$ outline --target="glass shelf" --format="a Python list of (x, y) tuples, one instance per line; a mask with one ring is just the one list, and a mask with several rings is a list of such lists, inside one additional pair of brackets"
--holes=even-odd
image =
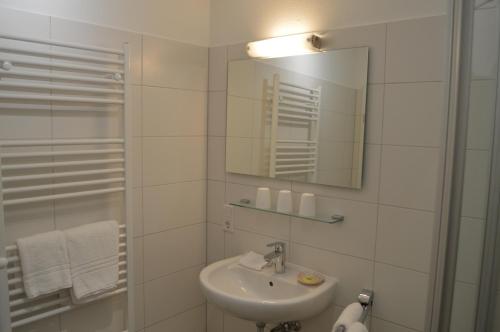
[(276, 214), (289, 216), (299, 218), (320, 222), (329, 224), (333, 224), (338, 223), (344, 221), (344, 216), (340, 215), (333, 215), (328, 217), (312, 216), (303, 216), (292, 212), (288, 213), (282, 212), (278, 212), (277, 210), (257, 208), (253, 203), (246, 199), (243, 199), (238, 202), (230, 202), (229, 205), (245, 208), (254, 210), (267, 212)]

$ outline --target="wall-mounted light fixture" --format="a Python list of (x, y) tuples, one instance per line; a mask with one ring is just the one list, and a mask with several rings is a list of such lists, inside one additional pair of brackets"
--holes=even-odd
[(251, 42), (247, 44), (247, 52), (249, 56), (259, 58), (269, 58), (308, 54), (322, 51), (321, 50), (321, 40), (319, 36), (313, 33), (306, 33), (304, 34), (300, 34), (277, 37), (259, 41)]

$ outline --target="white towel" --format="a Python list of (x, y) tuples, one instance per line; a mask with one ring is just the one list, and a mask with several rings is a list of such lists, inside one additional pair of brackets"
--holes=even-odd
[(239, 264), (250, 269), (256, 270), (259, 271), (263, 269), (263, 267), (267, 265), (268, 263), (264, 258), (264, 256), (256, 253), (252, 251), (250, 251), (241, 257), (239, 261)]
[(119, 231), (117, 221), (103, 221), (82, 226), (66, 230), (65, 233), (69, 259), (70, 263), (73, 286), (71, 293), (74, 302), (79, 303), (84, 302), (90, 298), (116, 287), (118, 280), (118, 260)]
[(332, 331), (332, 332), (336, 332), (338, 327), (343, 326), (345, 329), (347, 331), (351, 325), (358, 321), (362, 314), (363, 310), (363, 309), (360, 303), (352, 303), (345, 308), (334, 325)]
[(53, 231), (51, 232), (43, 233), (28, 237), (18, 239), (17, 243), (23, 275), (23, 279), (25, 292), (28, 298), (34, 298), (41, 295), (52, 293), (61, 289), (70, 288), (72, 285), (69, 262), (66, 249), (65, 237), (61, 231)]
[(368, 332), (368, 331), (367, 327), (363, 324), (359, 322), (355, 322), (348, 328), (347, 332)]

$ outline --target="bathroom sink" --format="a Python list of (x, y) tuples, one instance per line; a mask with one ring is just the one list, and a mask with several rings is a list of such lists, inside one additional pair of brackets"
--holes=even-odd
[(238, 265), (239, 256), (214, 263), (204, 268), (199, 275), (202, 289), (209, 300), (226, 311), (240, 318), (252, 321), (268, 323), (306, 319), (320, 313), (331, 303), (337, 279), (325, 276), (325, 282), (317, 286), (305, 286), (297, 282), (297, 273), (309, 270), (293, 264), (287, 264), (285, 274), (276, 274), (273, 267), (267, 267), (260, 271), (255, 271)]

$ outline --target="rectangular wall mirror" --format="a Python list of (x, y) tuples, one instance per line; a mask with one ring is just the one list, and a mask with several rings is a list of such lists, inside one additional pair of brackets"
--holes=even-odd
[(368, 61), (368, 47), (334, 50), (319, 53), (270, 59), (253, 59), (233, 61), (228, 64), (226, 163), (227, 172), (360, 189), (362, 184), (363, 146), (364, 140)]

